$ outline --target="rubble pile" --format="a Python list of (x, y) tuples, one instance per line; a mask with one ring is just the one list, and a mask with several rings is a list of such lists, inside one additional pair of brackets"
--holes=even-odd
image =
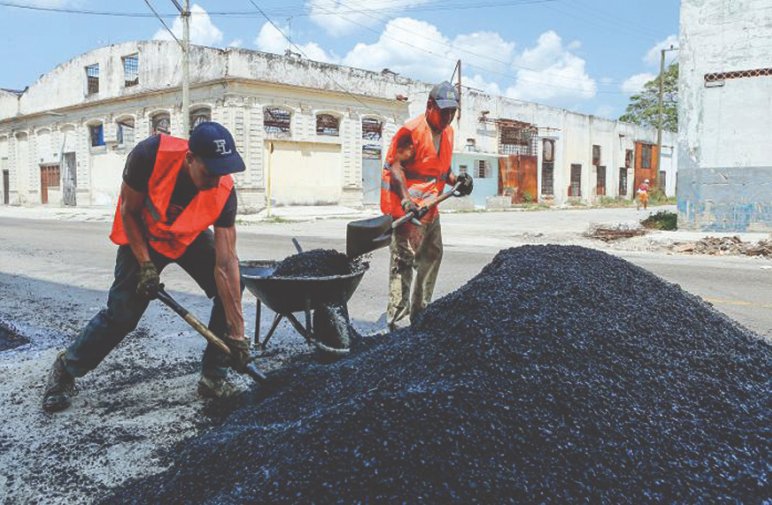
[(465, 286), (430, 305), (411, 327), (361, 344), (348, 358), (329, 365), (306, 363), (285, 369), (274, 392), (254, 391), (223, 423), (180, 445), (168, 455), (168, 471), (117, 488), (103, 503), (361, 503), (400, 502), (457, 503), (548, 502), (555, 503), (728, 502), (757, 503), (769, 498), (768, 452), (772, 419), (769, 408), (772, 347), (690, 294), (621, 259), (590, 249), (549, 245), (504, 250)]
[(626, 238), (630, 238), (645, 235), (648, 231), (637, 224), (633, 226), (622, 224), (616, 225), (592, 225), (586, 234), (588, 237), (608, 242)]
[(12, 325), (0, 320), (0, 351), (6, 351), (20, 346), (29, 343), (29, 340), (21, 335), (19, 333)]
[(275, 277), (321, 277), (343, 275), (354, 273), (356, 265), (348, 259), (346, 255), (335, 250), (327, 249), (314, 249), (290, 256), (278, 263), (272, 275)]
[(772, 257), (772, 240), (761, 240), (756, 243), (748, 242), (744, 242), (737, 236), (730, 237), (706, 237), (698, 241), (684, 244), (673, 244), (673, 250), (677, 252), (711, 255), (740, 255), (755, 256)]

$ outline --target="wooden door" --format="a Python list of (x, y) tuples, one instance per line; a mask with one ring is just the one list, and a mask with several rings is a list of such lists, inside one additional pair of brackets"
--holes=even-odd
[(48, 203), (48, 188), (58, 188), (60, 185), (60, 176), (59, 165), (45, 165), (40, 167), (41, 195), (41, 203), (46, 204)]
[(511, 196), (513, 203), (535, 202), (538, 201), (537, 157), (529, 155), (511, 155), (499, 159), (499, 195)]
[(596, 189), (596, 196), (606, 196), (606, 166), (597, 166)]
[(7, 205), (10, 201), (9, 195), (10, 193), (9, 170), (3, 170), (3, 203)]
[(658, 173), (659, 154), (657, 145), (640, 142), (635, 142), (635, 149), (634, 187), (634, 192), (645, 179), (649, 179), (650, 187), (655, 187)]
[(75, 152), (64, 153), (63, 193), (63, 204), (69, 206), (76, 206), (76, 189), (77, 185), (76, 156)]

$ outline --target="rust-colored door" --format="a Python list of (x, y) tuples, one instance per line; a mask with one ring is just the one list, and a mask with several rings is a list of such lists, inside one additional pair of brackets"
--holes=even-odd
[(40, 167), (41, 195), (41, 203), (46, 204), (48, 203), (48, 188), (60, 187), (60, 176), (59, 165), (45, 165)]
[(655, 186), (658, 173), (659, 154), (657, 145), (640, 142), (635, 142), (635, 149), (634, 180), (634, 192), (645, 179), (649, 179), (651, 188)]
[(513, 203), (535, 202), (538, 201), (537, 156), (528, 155), (511, 155), (499, 159), (499, 195), (511, 196)]

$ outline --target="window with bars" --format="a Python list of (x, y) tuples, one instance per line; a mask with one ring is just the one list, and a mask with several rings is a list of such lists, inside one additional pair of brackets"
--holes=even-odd
[(529, 124), (525, 123), (507, 121), (499, 124), (499, 154), (514, 154), (531, 155), (535, 154), (533, 142), (534, 144), (536, 133), (536, 128)]
[(625, 153), (625, 166), (626, 168), (630, 168), (632, 167), (633, 159), (633, 150), (629, 149), (627, 149)]
[(581, 197), (581, 178), (582, 164), (571, 164), (571, 168), (570, 185), (568, 189), (568, 197)]
[(90, 143), (91, 147), (97, 147), (105, 145), (104, 136), (104, 129), (103, 124), (99, 123), (100, 124), (93, 124), (89, 126), (90, 139)]
[(542, 149), (542, 177), (541, 194), (545, 196), (554, 196), (554, 139), (544, 139)]
[(138, 65), (138, 54), (132, 54), (122, 58), (124, 73), (124, 86), (129, 87), (134, 86), (139, 84)]
[(285, 109), (277, 107), (266, 107), (264, 110), (264, 130), (268, 136), (275, 138), (287, 138), (291, 136), (291, 112)]
[(340, 122), (339, 118), (331, 114), (318, 114), (316, 117), (316, 134), (322, 136), (339, 136), (340, 134), (339, 124)]
[(189, 120), (190, 128), (191, 130), (203, 122), (207, 122), (211, 121), (211, 109), (207, 107), (198, 107), (200, 108), (193, 109), (190, 113)]
[(597, 166), (596, 191), (596, 196), (606, 196), (606, 166)]
[(375, 118), (366, 118), (368, 117), (362, 119), (362, 139), (374, 143), (380, 143), (382, 138), (383, 123), (379, 120)]
[(619, 167), (619, 195), (624, 197), (627, 193), (627, 168), (623, 167)]
[(596, 166), (600, 165), (601, 163), (601, 146), (599, 145), (593, 145), (592, 148), (592, 164)]
[(171, 130), (171, 123), (170, 114), (165, 112), (154, 114), (151, 118), (151, 135), (162, 133), (166, 134), (170, 134)]
[(489, 161), (485, 160), (476, 160), (475, 167), (476, 169), (475, 173), (475, 177), (483, 179), (491, 177), (491, 170)]
[(87, 79), (87, 94), (90, 95), (99, 93), (99, 64), (93, 64), (85, 67), (85, 71)]
[(649, 144), (641, 144), (641, 168), (646, 169), (650, 169), (652, 161), (652, 151), (653, 145)]

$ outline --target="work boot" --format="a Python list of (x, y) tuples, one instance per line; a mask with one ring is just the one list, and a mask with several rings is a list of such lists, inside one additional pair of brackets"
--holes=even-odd
[(66, 369), (64, 365), (64, 355), (65, 351), (61, 351), (58, 355), (50, 371), (46, 387), (44, 394), (42, 406), (44, 410), (51, 413), (60, 411), (69, 407), (71, 403), (71, 397), (77, 394), (75, 386), (74, 378)]
[(204, 398), (225, 399), (231, 398), (235, 396), (240, 392), (238, 388), (225, 378), (209, 377), (205, 375), (202, 375), (198, 383), (198, 394)]

